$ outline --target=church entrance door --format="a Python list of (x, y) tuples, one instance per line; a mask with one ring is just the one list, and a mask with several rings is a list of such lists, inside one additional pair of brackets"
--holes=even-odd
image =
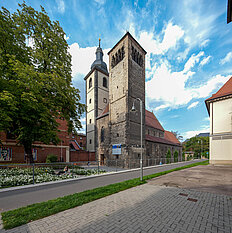
[(101, 154), (101, 158), (100, 163), (101, 165), (105, 165), (105, 158), (104, 154)]

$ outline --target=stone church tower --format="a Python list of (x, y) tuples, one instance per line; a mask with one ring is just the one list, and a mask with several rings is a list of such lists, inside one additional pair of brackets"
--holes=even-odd
[[(143, 103), (142, 111), (143, 115), (143, 146), (145, 146), (145, 129), (144, 125), (145, 119), (145, 58), (146, 52), (132, 36), (128, 31), (122, 38), (109, 52), (109, 74), (110, 72), (109, 81), (109, 109), (110, 135), (111, 141), (109, 147), (109, 159), (113, 159), (116, 157), (112, 153), (112, 146), (115, 144), (121, 144), (121, 155), (116, 156), (121, 159), (138, 159), (140, 155), (140, 129), (141, 124), (140, 113), (140, 102), (135, 98), (140, 98)], [(137, 112), (135, 113), (130, 111), (134, 102)]]
[(97, 139), (96, 120), (97, 116), (101, 113), (108, 103), (109, 99), (109, 75), (106, 64), (103, 60), (103, 52), (100, 46), (100, 38), (99, 41), (99, 45), (96, 51), (96, 59), (91, 66), (90, 72), (85, 76), (86, 86), (86, 104), (87, 108), (86, 115), (86, 150), (92, 152), (96, 152), (96, 137)]

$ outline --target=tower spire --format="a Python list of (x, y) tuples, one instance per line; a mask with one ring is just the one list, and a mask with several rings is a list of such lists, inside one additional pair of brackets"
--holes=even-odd
[(95, 67), (97, 67), (106, 72), (107, 73), (108, 73), (107, 69), (107, 65), (106, 64), (103, 60), (103, 52), (101, 46), (100, 48), (101, 44), (101, 39), (99, 36), (99, 48), (98, 46), (95, 53), (96, 55), (96, 60), (92, 63), (91, 68), (92, 70)]

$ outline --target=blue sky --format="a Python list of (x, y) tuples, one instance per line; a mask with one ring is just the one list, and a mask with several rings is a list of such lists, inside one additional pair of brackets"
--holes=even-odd
[[(147, 52), (146, 61), (146, 106), (148, 110), (153, 111), (165, 129), (177, 131), (186, 139), (201, 132), (209, 132), (209, 119), (204, 100), (218, 90), (232, 75), (232, 23), (226, 25), (227, 0), (142, 0), (132, 1), (126, 0), (122, 1), (104, 0), (27, 0), (26, 3), (38, 10), (43, 6), (52, 20), (58, 20), (66, 33), (66, 37), (72, 57), (73, 84), (80, 89), (83, 102), (85, 101), (83, 77), (89, 72), (91, 65), (95, 58), (95, 52), (99, 37), (101, 37), (104, 51), (104, 60), (108, 64), (107, 51), (124, 35), (127, 30), (135, 37)], [(1, 5), (13, 12), (22, 1), (2, 0)], [(83, 117), (82, 122), (85, 122)]]

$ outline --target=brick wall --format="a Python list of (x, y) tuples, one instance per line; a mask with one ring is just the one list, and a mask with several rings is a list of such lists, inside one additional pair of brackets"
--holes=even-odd
[[(61, 119), (57, 119), (57, 122), (60, 124), (58, 128), (58, 136), (62, 142), (60, 142), (57, 146), (52, 144), (46, 145), (40, 142), (34, 142), (34, 144), (33, 148), (36, 149), (37, 153), (37, 160), (34, 162), (45, 162), (46, 160), (47, 155), (52, 154), (57, 155), (59, 162), (61, 159), (61, 153), (62, 155), (62, 161), (66, 161), (66, 151), (67, 147), (69, 150), (69, 142), (71, 138), (69, 134), (68, 133), (68, 129), (66, 121)], [(0, 132), (0, 139), (2, 143), (0, 147), (1, 150), (7, 148), (5, 149), (10, 149), (12, 159), (9, 161), (0, 161), (0, 162), (11, 163), (24, 163), (26, 162), (24, 156), (24, 150), (23, 146), (17, 145), (17, 144), (16, 140), (8, 139), (7, 140), (6, 133), (2, 132)]]
[(95, 152), (78, 151), (70, 151), (70, 162), (83, 161), (95, 161)]

